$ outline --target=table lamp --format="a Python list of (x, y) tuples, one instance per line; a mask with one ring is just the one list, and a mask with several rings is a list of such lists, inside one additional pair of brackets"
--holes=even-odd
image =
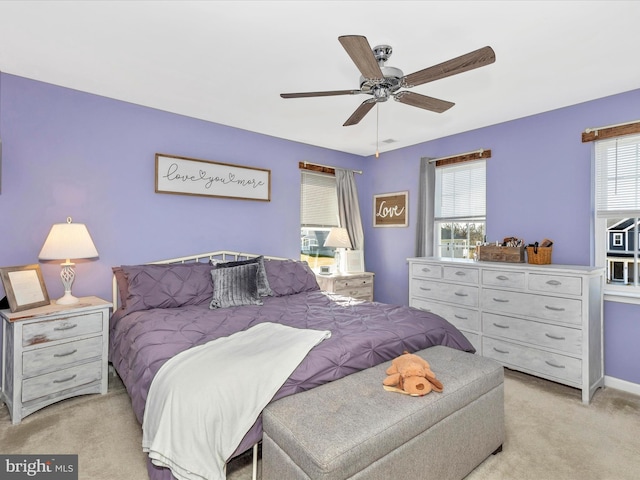
[(334, 259), (335, 259), (336, 268), (335, 273), (340, 275), (340, 249), (352, 248), (351, 242), (347, 230), (344, 228), (340, 228), (336, 227), (331, 229), (324, 243), (324, 247), (331, 247), (336, 248), (335, 255)]
[(71, 288), (75, 277), (74, 264), (69, 260), (74, 259), (85, 259), (98, 257), (98, 253), (85, 224), (73, 224), (71, 217), (67, 217), (67, 222), (53, 225), (39, 255), (39, 259), (44, 260), (66, 260), (61, 265), (62, 270), (60, 275), (65, 291), (64, 296), (57, 300), (56, 303), (62, 305), (73, 305), (80, 300), (71, 294)]

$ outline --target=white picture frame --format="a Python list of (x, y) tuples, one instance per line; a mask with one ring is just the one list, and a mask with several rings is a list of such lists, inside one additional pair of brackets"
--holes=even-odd
[(365, 272), (364, 258), (364, 254), (362, 250), (346, 250), (341, 257), (341, 271), (348, 273), (360, 273)]

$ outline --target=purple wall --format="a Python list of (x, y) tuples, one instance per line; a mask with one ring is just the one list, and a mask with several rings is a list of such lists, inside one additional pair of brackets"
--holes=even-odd
[[(591, 144), (581, 144), (580, 134), (585, 128), (638, 119), (640, 90), (429, 142), (367, 158), (291, 142), (8, 75), (1, 74), (0, 128), (3, 144), (2, 187), (0, 210), (3, 232), (0, 248), (0, 266), (38, 263), (37, 256), (51, 225), (72, 216), (77, 223), (87, 223), (101, 257), (95, 261), (78, 262), (74, 294), (111, 298), (111, 266), (144, 262), (198, 252), (227, 249), (296, 257), (299, 250), (299, 160), (364, 170), (364, 175), (356, 175), (365, 230), (366, 268), (376, 273), (376, 300), (406, 305), (408, 282), (406, 258), (414, 255), (419, 159), (424, 156), (439, 157), (486, 147), (493, 151), (487, 170), (488, 239), (514, 235), (533, 241), (547, 237), (555, 240), (553, 263), (588, 264), (590, 257), (590, 166)], [(157, 152), (272, 169), (272, 202), (264, 202), (159, 194), (154, 193), (154, 156)], [(639, 384), (639, 306), (607, 303), (605, 310), (606, 374)], [(372, 194), (409, 190), (410, 223), (408, 228), (372, 228)], [(62, 295), (58, 263), (40, 263), (51, 298)]]
[[(586, 128), (637, 120), (640, 112), (640, 89), (626, 93), (439, 139), (383, 154), (377, 159), (369, 156), (366, 167), (372, 178), (361, 191), (365, 228), (367, 268), (376, 273), (375, 296), (378, 301), (393, 303), (408, 303), (408, 269), (406, 258), (415, 255), (419, 159), (423, 157), (440, 157), (481, 149), (491, 149), (492, 157), (487, 162), (487, 239), (492, 242), (507, 236), (517, 236), (530, 243), (547, 237), (554, 240), (553, 263), (590, 265), (591, 237), (590, 176), (592, 143), (581, 143), (581, 134)], [(636, 347), (640, 339), (640, 306), (605, 302), (605, 370), (607, 375), (640, 384), (640, 350)], [(371, 222), (372, 198), (373, 194), (409, 190), (410, 217), (409, 228), (374, 228)]]

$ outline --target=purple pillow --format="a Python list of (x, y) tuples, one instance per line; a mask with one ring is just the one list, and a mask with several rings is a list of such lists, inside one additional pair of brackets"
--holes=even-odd
[(315, 275), (307, 263), (303, 261), (287, 260), (269, 260), (265, 259), (264, 264), (269, 285), (275, 296), (284, 296), (304, 292), (320, 290)]
[(128, 285), (128, 291), (125, 302), (123, 302), (125, 313), (156, 308), (176, 308), (181, 306), (207, 304), (211, 300), (213, 293), (213, 284), (211, 276), (211, 266), (205, 263), (187, 263), (183, 264), (166, 264), (126, 266), (121, 267), (126, 277)]

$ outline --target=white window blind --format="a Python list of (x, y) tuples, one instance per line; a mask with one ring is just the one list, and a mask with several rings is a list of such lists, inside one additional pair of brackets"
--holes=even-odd
[(436, 220), (449, 219), (449, 220), (464, 219), (471, 220), (477, 218), (484, 218), (486, 214), (486, 164), (484, 160), (459, 163), (444, 166), (436, 167), (434, 216)]
[(302, 171), (301, 174), (301, 227), (335, 227), (339, 226), (337, 197), (335, 176), (331, 175)]
[(640, 212), (640, 135), (630, 135), (613, 139), (597, 141), (595, 147), (595, 159), (596, 191), (595, 198), (597, 215), (603, 217), (622, 216), (620, 217), (637, 216)]

